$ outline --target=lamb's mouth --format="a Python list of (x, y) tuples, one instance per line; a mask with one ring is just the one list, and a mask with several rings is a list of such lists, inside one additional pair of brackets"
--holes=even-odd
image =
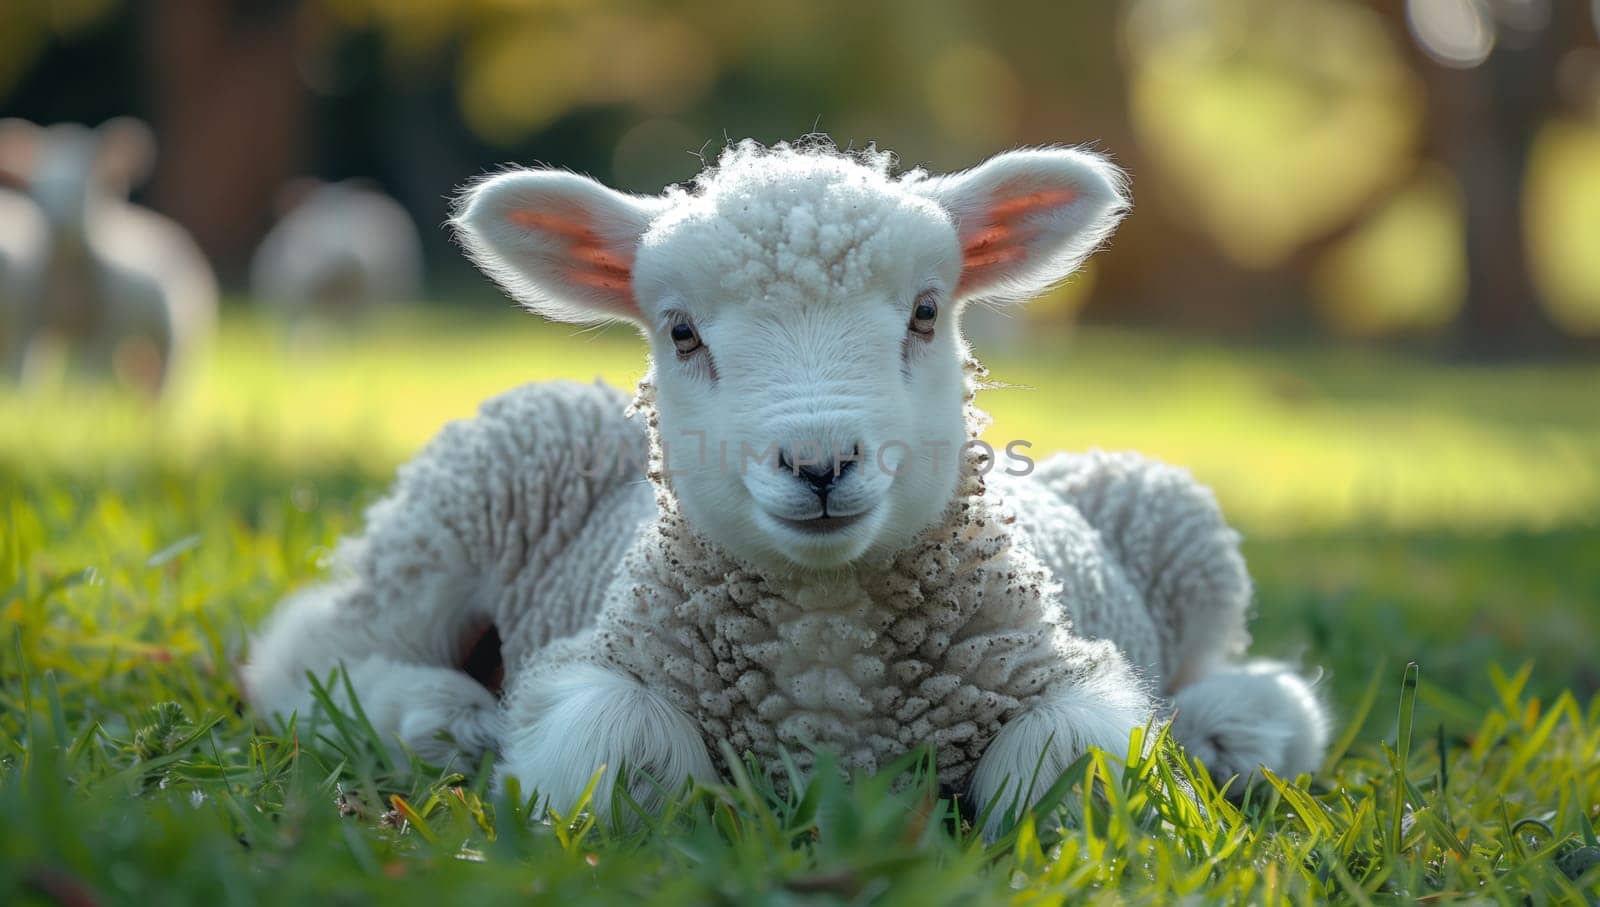
[(781, 517), (774, 517), (780, 524), (800, 532), (811, 535), (828, 535), (842, 530), (860, 521), (869, 511), (846, 516), (822, 516), (802, 520), (798, 520)]

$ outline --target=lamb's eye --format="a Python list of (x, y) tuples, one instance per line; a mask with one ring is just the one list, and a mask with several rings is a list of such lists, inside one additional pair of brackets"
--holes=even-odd
[(938, 314), (938, 306), (936, 297), (931, 291), (920, 296), (915, 303), (909, 325), (909, 331), (924, 338), (932, 337)]
[(693, 325), (686, 321), (680, 321), (672, 326), (670, 334), (679, 356), (687, 356), (699, 349), (702, 345), (700, 338)]

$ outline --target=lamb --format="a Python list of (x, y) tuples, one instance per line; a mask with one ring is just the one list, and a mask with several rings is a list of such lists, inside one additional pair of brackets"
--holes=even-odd
[(74, 368), (99, 378), (117, 376), (148, 391), (159, 392), (189, 349), (212, 329), (218, 288), (207, 261), (186, 231), (172, 220), (126, 201), (127, 191), (150, 171), (155, 147), (147, 126), (129, 118), (115, 118), (94, 129), (72, 123), (43, 127), (18, 119), (0, 120), (0, 169), (22, 180), (46, 226), (42, 246), (19, 267), (6, 350), (7, 371), (17, 378), (25, 377), (29, 351), (47, 334), (65, 341)]
[(251, 288), (256, 298), (279, 305), (294, 317), (312, 313), (349, 317), (379, 304), (413, 301), (419, 295), (422, 277), (420, 239), (411, 218), (398, 202), (358, 179), (326, 184), (308, 180), (292, 186), (296, 201), (261, 243), (251, 263)]
[[(1315, 770), (1327, 740), (1327, 719), (1310, 686), (1284, 665), (1243, 661), (1250, 586), (1237, 541), (1210, 492), (1181, 470), (1129, 454), (1056, 455), (1028, 469), (974, 443), (985, 422), (974, 400), (984, 378), (958, 331), (965, 302), (1020, 302), (1071, 273), (1110, 233), (1128, 206), (1121, 173), (1102, 157), (1072, 148), (1012, 151), (957, 175), (893, 174), (889, 155), (808, 143), (733, 146), (691, 185), (652, 198), (623, 195), (570, 172), (512, 170), (470, 186), (454, 219), (469, 255), (511, 294), (540, 315), (571, 322), (632, 321), (650, 343), (650, 371), (631, 400), (604, 385), (532, 384), (485, 403), (477, 419), (452, 424), (401, 472), (394, 492), (370, 510), (365, 533), (341, 547), (342, 579), (289, 599), (255, 640), (241, 679), (249, 700), (269, 715), (312, 710), (306, 677), (343, 667), (370, 720), (402, 749), (469, 764), (494, 750), (498, 781), (513, 777), (559, 811), (571, 808), (597, 769), (609, 768), (639, 803), (722, 773), (722, 741), (776, 769), (786, 752), (805, 770), (825, 747), (848, 769), (871, 771), (918, 744), (935, 743), (940, 780), (978, 804), (1024, 805), (1090, 746), (1124, 754), (1133, 728), (1172, 712), (1174, 732), (1222, 778), (1267, 766), (1284, 774)], [(467, 651), (492, 625), (504, 645), (505, 700), (461, 670)], [(590, 808), (609, 816), (613, 785), (600, 784)]]

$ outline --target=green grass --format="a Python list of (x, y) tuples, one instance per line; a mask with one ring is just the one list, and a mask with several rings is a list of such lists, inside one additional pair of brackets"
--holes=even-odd
[(1600, 630), (1600, 436), (1593, 366), (1473, 370), (1366, 353), (1228, 349), (1177, 339), (1094, 331), (991, 358), (995, 379), (1039, 389), (988, 391), (996, 438), (1027, 437), (1039, 452), (1057, 447), (1138, 447), (1194, 467), (1243, 528), (1258, 589), (1257, 649), (1319, 666), (1342, 733), (1329, 764), (1313, 778), (1264, 781), (1236, 808), (1202, 782), (1194, 802), (1174, 792), (1182, 756), (1163, 742), (1111, 782), (1115, 754), (1083, 760), (1054, 785), (1051, 803), (1073, 802), (1088, 818), (1063, 832), (1027, 817), (1001, 842), (982, 842), (924, 774), (903, 790), (881, 777), (846, 785), (827, 772), (789, 800), (754, 773), (692, 791), (640, 830), (614, 834), (586, 817), (532, 821), (525, 803), (489, 798), (479, 766), (394, 765), (357, 720), (320, 719), (277, 734), (240, 707), (231, 669), (245, 632), (288, 590), (317, 578), (330, 548), (389, 482), (393, 467), (448, 418), (469, 415), (478, 400), (523, 380), (560, 376), (631, 381), (641, 369), (636, 341), (619, 332), (577, 335), (509, 315), (419, 313), (289, 354), (266, 327), (235, 318), (190, 382), (161, 407), (61, 390), (0, 396), (0, 903), (139, 903), (363, 902), (942, 903), (1388, 901), (1418, 898), (1563, 903), (1600, 900), (1600, 666), (1592, 652)]

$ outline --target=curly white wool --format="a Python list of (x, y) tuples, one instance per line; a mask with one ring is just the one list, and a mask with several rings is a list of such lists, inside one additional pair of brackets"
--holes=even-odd
[[(846, 157), (835, 153), (808, 152), (804, 147), (783, 152), (746, 141), (729, 147), (713, 166), (695, 178), (692, 192), (678, 187), (667, 193), (668, 210), (652, 223), (642, 242), (648, 248), (692, 224), (702, 237), (703, 254), (693, 267), (712, 276), (729, 298), (760, 300), (781, 283), (797, 295), (817, 298), (861, 292), (873, 275), (893, 266), (904, 255), (908, 239), (898, 222), (896, 208), (887, 206), (875, 187), (887, 178), (891, 155), (867, 152)], [(853, 217), (843, 220), (829, 213), (848, 209)]]

